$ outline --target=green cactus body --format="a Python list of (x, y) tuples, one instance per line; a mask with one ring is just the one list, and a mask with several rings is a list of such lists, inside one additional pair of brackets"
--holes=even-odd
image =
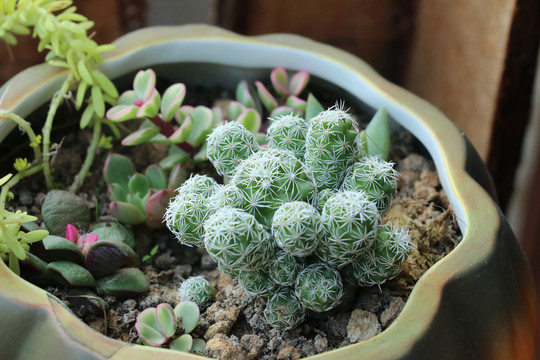
[(303, 160), (305, 152), (305, 141), (307, 130), (307, 125), (304, 119), (303, 119), (298, 116), (290, 114), (292, 115), (286, 115), (280, 116), (273, 120), (271, 125), (267, 130), (268, 147), (292, 151), (295, 156), (300, 159)]
[(376, 238), (371, 248), (360, 256), (356, 261), (345, 267), (344, 276), (349, 282), (357, 284), (361, 286), (368, 286), (379, 285), (397, 276), (401, 270), (401, 265), (408, 257), (411, 251), (412, 246), (409, 233), (403, 228), (390, 225), (383, 225), (377, 232)]
[(237, 277), (240, 285), (246, 293), (250, 296), (267, 296), (273, 293), (275, 289), (276, 285), (271, 279), (268, 272), (264, 270), (257, 270), (255, 271), (240, 271)]
[(305, 308), (297, 298), (292, 290), (287, 288), (282, 288), (268, 299), (264, 313), (264, 317), (269, 324), (277, 329), (284, 330), (292, 329), (301, 323), (305, 317)]
[(337, 193), (337, 190), (331, 189), (322, 189), (324, 190), (318, 192), (317, 197), (317, 208), (320, 213), (324, 207), (325, 203), (327, 202), (329, 198)]
[(244, 160), (259, 149), (259, 146), (254, 135), (250, 132), (242, 125), (236, 122), (229, 122), (215, 128), (213, 132), (208, 136), (207, 141), (208, 146), (207, 151), (208, 157), (216, 169), (219, 174), (228, 177), (232, 176), (237, 166)]
[(205, 247), (209, 253), (217, 262), (225, 267), (236, 271), (241, 270), (257, 270), (267, 265), (270, 260), (273, 256), (275, 251), (275, 246), (272, 238), (256, 220), (254, 216), (242, 210), (233, 208), (225, 208), (219, 210), (209, 217), (204, 226), (205, 233), (204, 240)]
[(362, 190), (366, 192), (371, 200), (375, 202), (380, 212), (383, 212), (387, 210), (394, 195), (397, 189), (397, 182), (399, 175), (397, 171), (393, 169), (393, 163), (385, 161), (379, 156), (366, 156), (358, 161), (349, 169), (342, 186), (342, 190)]
[(219, 186), (212, 195), (208, 199), (208, 203), (210, 208), (216, 211), (222, 208), (229, 207), (240, 208), (242, 203), (242, 195), (237, 187), (233, 184), (230, 183), (225, 185)]
[(350, 115), (342, 109), (334, 108), (322, 112), (310, 121), (306, 138), (306, 150), (304, 158), (306, 164), (312, 172), (319, 192), (324, 189), (337, 189), (341, 185), (346, 169), (354, 163), (359, 155), (359, 134), (354, 121)]
[(269, 149), (263, 149), (246, 159), (238, 168), (231, 182), (236, 185), (242, 194), (242, 209), (255, 216), (260, 223), (266, 226), (271, 226), (273, 215), (282, 203), (293, 201), (309, 201), (313, 196), (315, 187), (312, 179), (306, 167), (289, 150)]
[(272, 280), (276, 283), (282, 286), (293, 286), (296, 278), (299, 272), (303, 269), (305, 265), (303, 259), (293, 256), (287, 252), (283, 250), (278, 250), (275, 255), (275, 257), (271, 263), (269, 275)]
[(343, 285), (341, 277), (338, 271), (326, 264), (316, 263), (308, 266), (298, 274), (295, 284), (295, 295), (299, 299), (303, 306), (316, 312), (321, 312), (329, 310), (335, 307), (339, 302), (343, 294)]
[(194, 276), (186, 279), (181, 285), (178, 290), (178, 299), (181, 301), (190, 301), (195, 303), (202, 308), (206, 307), (214, 295), (215, 291), (211, 284), (202, 276)]
[(348, 191), (344, 191), (336, 194), (329, 198), (324, 207), (321, 216), (321, 221), (324, 227), (325, 232), (315, 254), (323, 261), (337, 268), (341, 268), (357, 259), (361, 253), (368, 249), (372, 244), (374, 236), (374, 229), (377, 225), (379, 220), (379, 215), (375, 203), (369, 200), (365, 192)]
[(272, 232), (279, 247), (294, 256), (303, 257), (307, 256), (314, 252), (318, 245), (323, 229), (318, 211), (313, 206), (308, 203), (300, 201), (295, 201), (282, 204), (275, 213), (272, 224)]
[(204, 223), (213, 212), (209, 207), (208, 199), (219, 186), (214, 179), (204, 175), (196, 175), (185, 181), (181, 187), (177, 189), (177, 195), (173, 198), (166, 211), (165, 216), (165, 222), (170, 231), (175, 235), (179, 242), (189, 246), (193, 246), (204, 247)]

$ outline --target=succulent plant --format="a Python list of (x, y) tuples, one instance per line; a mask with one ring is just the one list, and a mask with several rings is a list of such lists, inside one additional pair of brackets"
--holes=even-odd
[(305, 317), (305, 309), (292, 290), (288, 288), (283, 288), (272, 295), (267, 301), (266, 307), (264, 311), (264, 317), (269, 324), (274, 327), (281, 330), (287, 330), (295, 327), (303, 321)]
[(343, 294), (343, 284), (339, 272), (330, 266), (322, 263), (314, 263), (306, 267), (301, 271), (296, 279), (295, 290), (296, 296), (304, 307), (317, 312), (321, 312), (329, 310), (335, 307), (340, 301)]
[(335, 107), (322, 112), (314, 118), (310, 120), (306, 139), (305, 163), (312, 172), (319, 191), (326, 189), (334, 189), (339, 188), (344, 177), (345, 171), (357, 160), (360, 155), (359, 141), (360, 141), (357, 125), (351, 115), (340, 107)]
[(61, 190), (52, 190), (48, 192), (42, 206), (42, 215), (43, 221), (49, 232), (53, 235), (61, 236), (65, 235), (67, 224), (73, 224), (81, 229), (88, 229), (90, 222), (90, 211), (88, 206), (84, 200), (78, 196), (70, 192)]
[(350, 282), (355, 283), (361, 286), (368, 286), (379, 285), (397, 276), (401, 269), (401, 265), (408, 257), (411, 251), (413, 245), (410, 241), (410, 236), (405, 229), (391, 225), (384, 225), (377, 229), (376, 237), (373, 246), (355, 261), (345, 267), (345, 276)]
[[(190, 334), (196, 327), (198, 323), (200, 314), (198, 306), (194, 302), (185, 301), (180, 303), (173, 309), (169, 304), (161, 303), (155, 307), (151, 307), (144, 310), (138, 315), (135, 325), (136, 330), (142, 343), (149, 346), (160, 346), (167, 344), (171, 349), (184, 352), (190, 352), (202, 354), (206, 346), (204, 340), (196, 338), (194, 339)], [(174, 338), (180, 325), (184, 333), (177, 338)]]
[[(202, 179), (183, 185), (167, 210), (167, 224), (180, 241), (201, 246), (201, 238), (210, 256), (216, 260), (220, 270), (238, 281), (248, 295), (269, 297), (265, 317), (272, 326), (285, 330), (298, 325), (305, 316), (305, 309), (320, 312), (330, 310), (340, 302), (346, 286), (370, 286), (397, 275), (401, 264), (410, 253), (409, 234), (405, 229), (380, 224), (381, 213), (394, 195), (397, 176), (390, 163), (382, 160), (381, 155), (363, 157), (367, 151), (352, 116), (341, 108), (334, 107), (310, 118), (308, 122), (292, 114), (276, 117), (268, 132), (268, 147), (258, 147), (254, 136), (239, 123), (219, 125), (209, 137), (209, 158), (227, 181), (226, 185), (218, 185), (212, 180), (203, 185)], [(369, 281), (360, 278), (367, 268), (372, 268)], [(363, 173), (369, 173), (364, 182)], [(374, 258), (376, 263), (366, 264)]]
[(374, 230), (379, 222), (379, 214), (375, 203), (370, 200), (365, 192), (347, 191), (336, 193), (325, 204), (321, 216), (321, 222), (324, 228), (325, 234), (322, 238), (321, 244), (317, 249), (316, 254), (321, 260), (338, 268), (341, 268), (347, 264), (353, 262), (359, 255), (370, 247), (374, 238)]
[(179, 164), (172, 170), (168, 178), (162, 168), (155, 164), (148, 166), (143, 175), (136, 172), (133, 164), (130, 159), (123, 155), (111, 153), (106, 159), (103, 171), (105, 181), (108, 185), (108, 191), (111, 201), (109, 208), (112, 215), (120, 222), (131, 225), (146, 223), (149, 227), (157, 227), (162, 226), (163, 216), (170, 199), (174, 196), (174, 190), (186, 177), (185, 171)]
[(178, 299), (181, 301), (190, 301), (195, 303), (201, 308), (205, 308), (215, 294), (215, 290), (211, 284), (202, 276), (193, 276), (187, 278), (180, 286), (178, 290)]
[(381, 213), (387, 210), (393, 197), (397, 191), (397, 182), (399, 175), (397, 171), (393, 169), (393, 163), (383, 160), (381, 156), (373, 156), (369, 155), (362, 158), (354, 164), (349, 169), (342, 185), (342, 190), (356, 190), (365, 191), (369, 198), (376, 203), (378, 209)]
[(298, 201), (283, 203), (275, 212), (272, 223), (272, 233), (276, 241), (277, 245), (293, 256), (304, 257), (313, 253), (318, 246), (323, 229), (319, 213), (313, 206), (306, 202)]

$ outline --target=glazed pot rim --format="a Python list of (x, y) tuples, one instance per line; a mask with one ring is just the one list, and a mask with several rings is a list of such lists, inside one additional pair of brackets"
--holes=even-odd
[[(401, 313), (391, 326), (380, 334), (366, 341), (333, 351), (339, 357), (345, 350), (364, 355), (377, 353), (383, 349), (397, 357), (397, 351), (404, 351), (414, 345), (414, 339), (428, 329), (431, 319), (435, 316), (445, 284), (452, 278), (468, 272), (479, 261), (488, 256), (496, 240), (500, 219), (497, 207), (488, 193), (467, 173), (466, 166), (468, 153), (466, 141), (460, 131), (438, 110), (430, 104), (405, 90), (386, 81), (364, 62), (351, 54), (297, 35), (275, 34), (252, 37), (241, 36), (216, 27), (204, 25), (188, 25), (184, 26), (146, 28), (126, 35), (115, 42), (118, 48), (106, 54), (102, 70), (113, 78), (125, 73), (156, 63), (152, 58), (152, 52), (163, 52), (164, 48), (175, 49), (161, 63), (170, 63), (173, 58), (182, 56), (182, 62), (195, 61), (203, 56), (211, 57), (206, 62), (253, 67), (275, 67), (277, 59), (279, 65), (291, 70), (306, 70), (320, 78), (333, 82), (337, 80), (341, 88), (356, 96), (362, 95), (361, 100), (373, 109), (384, 105), (391, 117), (416, 136), (428, 150), (435, 163), (441, 182), (451, 203), (463, 235), (463, 240), (452, 252), (426, 272), (417, 283)], [(0, 88), (0, 108), (12, 109), (23, 117), (29, 114), (28, 103), (42, 103), (61, 82), (67, 72), (42, 64), (24, 71)], [(236, 50), (255, 49), (248, 58), (233, 57), (227, 60), (217, 57), (224, 48)], [(116, 355), (155, 350), (136, 346), (123, 346)], [(13, 275), (2, 274), (0, 288), (5, 288), (5, 281), (23, 281)], [(33, 292), (42, 298), (31, 301), (50, 301), (50, 297), (36, 287)], [(0, 131), (7, 132), (11, 126), (4, 119), (0, 124)], [(47, 89), (29, 94), (25, 90), (31, 84), (36, 88)], [(30, 301), (21, 294), (14, 294), (16, 298), (24, 302)], [(127, 64), (136, 56), (139, 61), (136, 66)], [(332, 69), (332, 73), (319, 69), (322, 64)], [(0, 271), (6, 274), (6, 266), (0, 265)]]

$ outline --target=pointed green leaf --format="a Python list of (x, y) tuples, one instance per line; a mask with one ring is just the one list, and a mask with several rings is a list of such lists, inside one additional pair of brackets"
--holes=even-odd
[(305, 120), (308, 121), (317, 116), (320, 112), (325, 111), (323, 107), (311, 92), (308, 96), (307, 100), (306, 109)]
[(182, 143), (186, 141), (189, 137), (192, 131), (193, 127), (193, 122), (192, 117), (188, 115), (184, 120), (182, 124), (174, 133), (170, 135), (168, 139), (173, 143)]
[(389, 155), (390, 141), (390, 131), (388, 121), (388, 113), (384, 108), (380, 108), (370, 121), (365, 130), (367, 141), (367, 150), (368, 154), (374, 156), (381, 155), (384, 160), (387, 160)]

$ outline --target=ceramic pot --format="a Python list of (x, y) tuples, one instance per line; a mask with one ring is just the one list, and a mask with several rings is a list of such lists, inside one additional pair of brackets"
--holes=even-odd
[[(401, 313), (390, 327), (372, 339), (313, 357), (319, 359), (522, 359), (533, 358), (536, 326), (536, 297), (530, 269), (511, 229), (494, 201), (493, 185), (483, 163), (464, 135), (436, 108), (405, 90), (386, 81), (370, 67), (356, 57), (335, 48), (293, 35), (270, 35), (255, 37), (243, 37), (214, 27), (198, 25), (194, 26), (149, 28), (131, 33), (117, 40), (117, 49), (107, 53), (102, 69), (108, 76), (121, 82), (131, 78), (136, 70), (152, 67), (162, 76), (167, 73), (172, 80), (198, 85), (215, 85), (232, 86), (242, 77), (256, 78), (278, 65), (290, 70), (307, 70), (312, 76), (350, 100), (372, 112), (383, 105), (397, 125), (411, 132), (425, 147), (434, 161), (440, 180), (458, 220), (463, 240), (453, 251), (427, 271), (417, 283)], [(123, 343), (106, 337), (90, 329), (55, 297), (16, 276), (0, 261), (0, 344), (3, 359), (178, 359), (201, 359), (193, 355)], [(65, 76), (65, 72), (45, 65), (39, 65), (22, 72), (0, 89), (0, 108), (9, 109), (24, 117), (49, 100)], [(0, 137), (4, 138), (14, 126), (3, 120), (0, 124)]]

